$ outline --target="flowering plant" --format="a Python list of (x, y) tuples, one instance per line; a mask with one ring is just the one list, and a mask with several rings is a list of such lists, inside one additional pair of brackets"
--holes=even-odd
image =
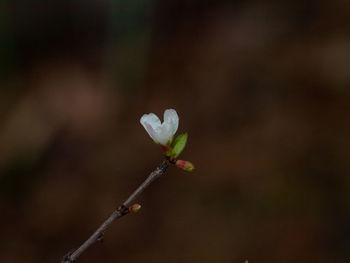
[(129, 213), (137, 213), (141, 208), (141, 204), (133, 204), (135, 199), (155, 180), (165, 173), (170, 163), (174, 164), (178, 167), (183, 169), (186, 171), (191, 171), (195, 168), (191, 162), (177, 159), (177, 158), (183, 150), (187, 142), (188, 134), (180, 134), (173, 142), (173, 138), (178, 128), (179, 120), (177, 113), (174, 109), (169, 109), (164, 112), (164, 120), (162, 124), (160, 119), (153, 113), (143, 115), (140, 120), (141, 123), (155, 143), (160, 144), (163, 150), (166, 159), (161, 162), (158, 166), (136, 190), (120, 205), (98, 229), (78, 248), (66, 254), (60, 263), (71, 263), (76, 262), (76, 259), (93, 244), (97, 241), (103, 241), (105, 231), (113, 221), (124, 216)]
[(141, 117), (140, 122), (150, 136), (156, 144), (160, 144), (166, 157), (173, 163), (179, 167), (187, 171), (192, 171), (194, 168), (193, 164), (187, 161), (177, 160), (177, 156), (178, 157), (185, 147), (187, 141), (188, 135), (187, 133), (181, 134), (176, 138), (173, 144), (172, 144), (174, 136), (178, 128), (179, 124), (179, 118), (177, 112), (173, 109), (168, 109), (164, 111), (164, 120), (162, 124), (158, 116), (153, 113), (145, 114)]

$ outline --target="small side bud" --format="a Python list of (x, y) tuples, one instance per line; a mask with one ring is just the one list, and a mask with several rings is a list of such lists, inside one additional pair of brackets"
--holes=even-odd
[(180, 168), (189, 172), (193, 171), (194, 170), (194, 166), (191, 162), (182, 160), (177, 160), (176, 162), (176, 166)]
[(138, 212), (141, 208), (141, 205), (139, 204), (135, 204), (129, 207), (129, 211), (134, 213)]

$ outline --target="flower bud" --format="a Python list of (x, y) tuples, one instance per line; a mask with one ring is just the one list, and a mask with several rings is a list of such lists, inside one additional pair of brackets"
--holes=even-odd
[(176, 162), (176, 166), (190, 172), (194, 170), (194, 166), (191, 162), (182, 160), (177, 160)]
[(129, 211), (134, 213), (138, 212), (141, 208), (141, 205), (139, 204), (135, 204), (129, 207)]

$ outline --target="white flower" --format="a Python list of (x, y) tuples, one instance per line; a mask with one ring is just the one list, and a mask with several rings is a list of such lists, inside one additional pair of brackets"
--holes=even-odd
[(174, 109), (167, 109), (164, 113), (164, 120), (163, 124), (158, 117), (153, 113), (145, 114), (141, 117), (140, 122), (143, 126), (149, 135), (156, 143), (160, 143), (161, 145), (168, 146), (172, 139), (178, 128), (179, 120), (177, 113)]

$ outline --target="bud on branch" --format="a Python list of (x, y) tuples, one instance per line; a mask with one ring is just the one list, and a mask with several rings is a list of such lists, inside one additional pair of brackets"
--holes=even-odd
[(192, 172), (194, 170), (194, 166), (191, 162), (183, 160), (177, 160), (175, 164), (176, 164), (176, 166), (180, 168), (189, 172)]
[(141, 209), (141, 205), (139, 204), (135, 204), (131, 206), (130, 205), (129, 210), (131, 212), (136, 213)]

